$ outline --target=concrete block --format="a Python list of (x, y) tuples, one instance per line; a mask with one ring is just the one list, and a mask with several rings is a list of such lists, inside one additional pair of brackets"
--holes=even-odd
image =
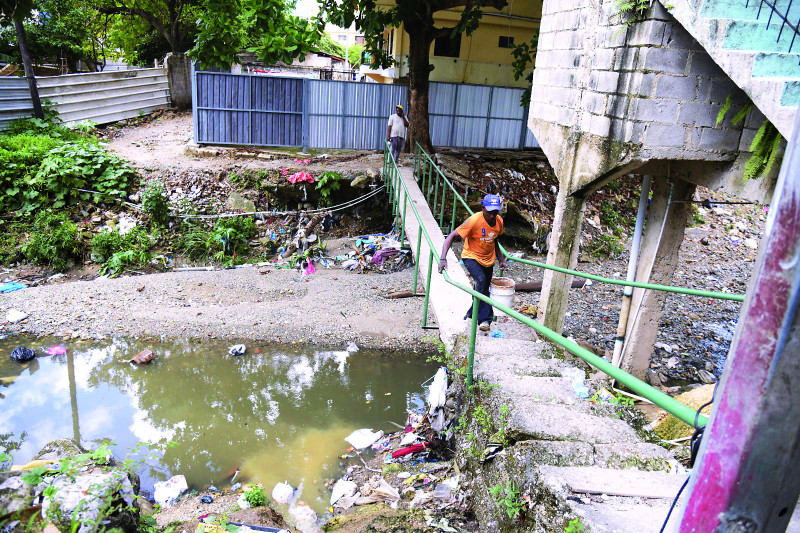
[(685, 127), (681, 125), (670, 125), (652, 124), (647, 127), (644, 144), (647, 146), (660, 147), (683, 147), (686, 134)]
[(673, 17), (660, 3), (656, 1), (651, 4), (651, 8), (648, 16), (653, 19), (665, 21), (674, 21)]
[(700, 141), (700, 136), (702, 128), (700, 127), (692, 127), (690, 131), (690, 147), (695, 150), (699, 149)]
[(627, 71), (634, 70), (637, 63), (639, 48), (629, 47), (616, 48), (615, 60), (613, 66), (613, 70), (618, 71)]
[(647, 122), (675, 123), (678, 113), (678, 102), (662, 100), (637, 98), (632, 98), (631, 102), (630, 111), (632, 116), (635, 120)]
[(666, 25), (662, 45), (671, 49), (682, 49), (696, 51), (703, 50), (702, 46), (679, 24), (675, 23), (671, 23)]
[(589, 91), (583, 91), (582, 98), (581, 107), (591, 113), (598, 114), (605, 114), (606, 95), (605, 94)]
[(610, 95), (608, 105), (608, 115), (613, 117), (624, 118), (628, 116), (628, 106), (630, 98), (625, 95)]
[(639, 46), (644, 45), (661, 46), (663, 41), (665, 28), (668, 25), (664, 22), (655, 20), (647, 20), (633, 25), (632, 33), (627, 42), (629, 46)]
[(711, 82), (711, 88), (709, 98), (710, 101), (716, 103), (724, 103), (730, 94), (732, 97), (732, 102), (738, 91), (738, 87), (728, 78), (713, 79)]
[(629, 142), (637, 144), (643, 144), (645, 135), (647, 129), (648, 123), (635, 121), (632, 124), (630, 139), (626, 139), (626, 142)]
[(706, 52), (693, 52), (691, 58), (690, 75), (701, 76), (712, 78), (724, 77), (725, 75), (720, 68)]
[(538, 67), (539, 55), (546, 51), (548, 51), (552, 49), (554, 42), (554, 33), (540, 33), (539, 40), (537, 46), (538, 47), (537, 54), (536, 63)]
[(688, 51), (682, 50), (674, 50), (659, 48), (647, 48), (640, 51), (639, 58), (639, 65), (646, 70), (677, 74), (684, 74), (687, 69)]
[(756, 129), (744, 128), (741, 134), (739, 146), (739, 151), (748, 152), (750, 151), (750, 146), (757, 131)]
[(717, 104), (708, 104), (682, 103), (678, 118), (678, 122), (683, 124), (700, 126), (705, 127), (715, 127), (718, 114), (722, 106)]
[(574, 107), (578, 94), (578, 89), (572, 88), (561, 88), (556, 91), (551, 91), (548, 102), (561, 107)]
[(733, 151), (738, 149), (741, 133), (740, 131), (726, 129), (720, 130), (708, 128), (702, 128), (701, 137), (699, 148), (703, 150), (728, 151)]
[(630, 73), (625, 73), (621, 76), (625, 77), (619, 87), (624, 87), (625, 92), (632, 95), (643, 96), (652, 96), (653, 94), (656, 81), (656, 75), (651, 73), (632, 72)]
[(616, 25), (609, 26), (605, 28), (599, 29), (597, 42), (599, 46), (610, 48), (620, 47), (626, 45), (626, 37), (628, 29), (624, 24), (614, 24)]
[(617, 88), (620, 74), (612, 71), (592, 71), (590, 75), (589, 87), (595, 91), (610, 93), (617, 92)]
[(591, 120), (594, 115), (592, 115), (589, 113), (583, 113), (580, 118), (579, 126), (582, 131), (589, 132), (591, 127)]
[(574, 29), (578, 27), (580, 11), (578, 10), (572, 10), (565, 13), (563, 21), (561, 27), (565, 29)]
[(576, 115), (574, 109), (570, 107), (560, 107), (558, 113), (558, 118), (556, 122), (563, 125), (568, 126), (572, 126), (575, 120)]
[(592, 68), (599, 70), (611, 70), (614, 65), (614, 61), (615, 49), (608, 49), (602, 48), (596, 50), (592, 59)]
[(583, 30), (576, 30), (571, 33), (569, 45), (571, 49), (583, 49), (585, 40), (585, 34)]
[(745, 125), (748, 127), (757, 129), (761, 126), (765, 119), (764, 114), (757, 108), (753, 108), (749, 115), (745, 120)]
[(697, 98), (698, 102), (709, 102), (709, 97), (711, 84), (711, 80), (704, 77), (699, 77)]
[(658, 75), (655, 96), (658, 98), (664, 98), (677, 99), (687, 101), (693, 101), (696, 99), (698, 80), (696, 77), (684, 77), (664, 75)]
[(608, 116), (595, 115), (591, 115), (591, 122), (589, 128), (589, 132), (595, 135), (603, 137), (608, 135), (610, 130), (611, 124), (611, 120)]
[(588, 443), (565, 441), (522, 441), (514, 444), (514, 453), (532, 456), (531, 461), (538, 465), (563, 466), (590, 466), (594, 464), (594, 447)]

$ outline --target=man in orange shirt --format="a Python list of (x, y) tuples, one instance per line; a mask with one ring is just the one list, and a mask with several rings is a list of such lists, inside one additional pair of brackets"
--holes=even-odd
[[(506, 269), (506, 260), (499, 250), (496, 238), (503, 233), (503, 220), (498, 214), (502, 206), (501, 198), (497, 195), (489, 194), (484, 197), (482, 211), (471, 216), (460, 226), (447, 236), (444, 243), (438, 268), (440, 274), (447, 266), (446, 256), (454, 240), (458, 238), (464, 238), (465, 242), (462, 254), (463, 263), (474, 280), (474, 289), (482, 294), (489, 296), (489, 291), (495, 259), (498, 258), (500, 267)], [(478, 320), (481, 331), (488, 331), (493, 317), (492, 307), (486, 302), (480, 301), (478, 309)], [(466, 320), (472, 317), (472, 307), (471, 305), (465, 316)]]

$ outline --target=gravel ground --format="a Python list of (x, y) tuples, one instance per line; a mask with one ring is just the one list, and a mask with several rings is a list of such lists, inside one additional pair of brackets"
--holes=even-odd
[(369, 348), (418, 348), (424, 344), (425, 331), (419, 327), (422, 302), (420, 298), (386, 299), (380, 295), (410, 288), (413, 269), (388, 274), (359, 274), (336, 269), (320, 269), (308, 278), (293, 270), (279, 270), (269, 265), (219, 271), (189, 271), (53, 284), (25, 289), (4, 295), (0, 309), (3, 317), (12, 308), (28, 313), (30, 317), (16, 325), (5, 326), (5, 331), (87, 338), (122, 336), (150, 336), (170, 338), (234, 338), (278, 342), (299, 342), (329, 345), (346, 345), (350, 340)]
[[(667, 297), (651, 364), (665, 385), (674, 386), (701, 382), (698, 370), (710, 371), (716, 378), (720, 377), (742, 304), (738, 302), (701, 298), (670, 293)], [(758, 251), (744, 244), (749, 239), (759, 243), (766, 218), (764, 206), (748, 205), (744, 206), (721, 206), (712, 210), (703, 210), (705, 222), (687, 229), (679, 254), (679, 263), (671, 284), (677, 286), (745, 294)], [(622, 296), (622, 286), (594, 283), (583, 289), (573, 289), (570, 294), (569, 308), (563, 334), (612, 352)], [(624, 278), (627, 270), (628, 251), (621, 258), (592, 263), (582, 261), (576, 269), (610, 278)], [(535, 267), (513, 263), (506, 274), (518, 280), (542, 279), (542, 273)], [(539, 293), (517, 293), (514, 304), (538, 304)], [(527, 256), (545, 263), (545, 257)]]

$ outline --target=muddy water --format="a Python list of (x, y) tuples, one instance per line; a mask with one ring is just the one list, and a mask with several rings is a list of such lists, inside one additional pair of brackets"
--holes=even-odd
[[(393, 429), (387, 420), (403, 424), (407, 407), (421, 403), (422, 383), (436, 371), (421, 354), (408, 353), (324, 351), (309, 347), (247, 344), (247, 353), (239, 358), (226, 355), (229, 344), (208, 341), (158, 342), (123, 340), (102, 343), (69, 341), (61, 344), (69, 350), (65, 356), (43, 356), (44, 350), (58, 342), (52, 339), (8, 338), (0, 341), (0, 450), (10, 453), (17, 465), (29, 461), (45, 443), (56, 438), (75, 437), (88, 449), (110, 439), (116, 456), (123, 458), (141, 441), (151, 454), (141, 472), (143, 489), (152, 490), (154, 482), (184, 473), (191, 488), (202, 489), (212, 484), (220, 488), (229, 484), (233, 473), (238, 469), (237, 481), (262, 482), (269, 491), (276, 482), (285, 480), (294, 486), (303, 485), (303, 499), (318, 511), (325, 509), (324, 480), (339, 477), (339, 455), (346, 452), (344, 437), (357, 428)], [(39, 356), (27, 364), (11, 362), (8, 353), (19, 344), (34, 348)], [(139, 366), (117, 360), (131, 357), (147, 347), (158, 355), (151, 364)], [(177, 443), (160, 449), (167, 442)]]

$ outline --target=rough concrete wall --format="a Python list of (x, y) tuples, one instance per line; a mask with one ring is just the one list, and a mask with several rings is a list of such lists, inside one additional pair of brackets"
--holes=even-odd
[(191, 76), (191, 63), (188, 57), (184, 55), (170, 55), (166, 61), (171, 103), (172, 105), (181, 109), (186, 109), (191, 108), (192, 101)]
[[(613, 0), (602, 0), (597, 4), (584, 0), (568, 4), (554, 0), (545, 0), (533, 83), (529, 125), (563, 183), (567, 180), (570, 193), (584, 188), (598, 178), (616, 171), (629, 171), (650, 160), (733, 161), (737, 155), (742, 139), (743, 125), (733, 126), (729, 120), (746, 98), (700, 46), (660, 4), (654, 3), (645, 21), (636, 23), (627, 30), (619, 21)], [(717, 114), (730, 93), (734, 104), (721, 127), (715, 127)]]

